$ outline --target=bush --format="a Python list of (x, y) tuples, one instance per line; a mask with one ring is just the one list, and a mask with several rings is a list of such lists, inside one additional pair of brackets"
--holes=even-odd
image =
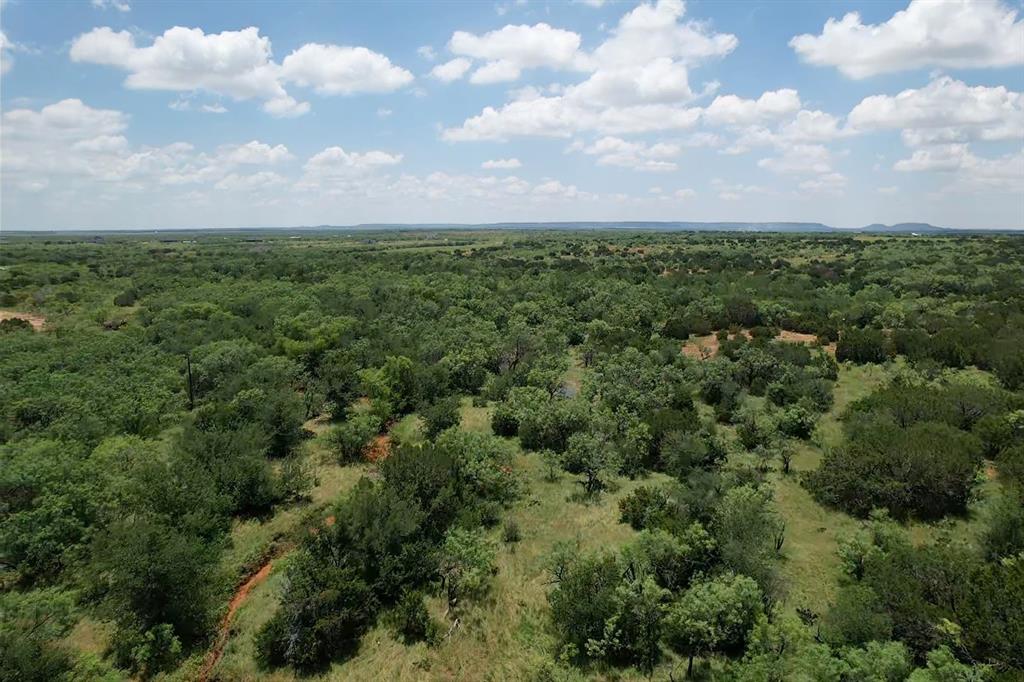
[(640, 530), (657, 527), (669, 507), (669, 497), (663, 489), (645, 485), (637, 487), (632, 493), (621, 499), (619, 503), (620, 515), (620, 522), (627, 523), (636, 530)]
[(885, 334), (879, 329), (863, 329), (851, 328), (843, 331), (837, 344), (836, 359), (840, 362), (848, 360), (858, 364), (869, 363), (881, 363), (887, 359)]
[(438, 625), (430, 615), (425, 603), (423, 593), (415, 591), (409, 591), (404, 593), (386, 619), (389, 625), (403, 643), (410, 644), (423, 641), (433, 643), (436, 639), (438, 632)]
[(280, 608), (258, 633), (256, 638), (257, 658), (265, 666), (291, 665), (302, 671), (311, 671), (323, 667), (329, 662), (353, 654), (357, 648), (359, 640), (375, 618), (378, 604), (369, 586), (350, 569), (330, 567), (301, 556), (289, 569), (287, 588)]
[(783, 411), (778, 423), (778, 428), (780, 432), (788, 436), (805, 440), (809, 438), (815, 427), (818, 417), (802, 404), (796, 404), (788, 407)]
[(513, 437), (518, 434), (519, 426), (519, 420), (513, 407), (508, 402), (502, 402), (497, 405), (493, 412), (491, 420), (491, 425), (493, 432), (497, 435), (507, 437)]
[(857, 516), (865, 516), (874, 508), (887, 508), (896, 517), (934, 518), (965, 511), (981, 461), (981, 445), (975, 437), (944, 424), (921, 422), (904, 429), (885, 423), (862, 425), (856, 435), (843, 445), (827, 453), (819, 469), (807, 475), (806, 484), (820, 502), (837, 507)]
[(853, 584), (840, 589), (836, 602), (825, 615), (821, 627), (822, 636), (828, 643), (839, 646), (864, 644), (870, 641), (886, 641), (892, 637), (892, 620), (885, 611), (876, 593), (867, 585)]
[(380, 432), (381, 420), (375, 415), (365, 413), (351, 415), (347, 421), (335, 427), (328, 436), (328, 442), (336, 454), (340, 463), (345, 464), (360, 461), (365, 446)]
[(510, 544), (518, 543), (521, 539), (521, 530), (519, 524), (514, 520), (510, 519), (504, 523), (502, 536), (505, 543)]
[(426, 435), (432, 439), (445, 430), (459, 424), (460, 420), (460, 402), (457, 396), (450, 396), (427, 406), (420, 411), (420, 415), (424, 422)]

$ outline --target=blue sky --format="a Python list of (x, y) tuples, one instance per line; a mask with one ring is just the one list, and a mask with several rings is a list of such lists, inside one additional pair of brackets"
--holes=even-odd
[(3, 56), (0, 184), (0, 226), (11, 229), (278, 226), (378, 222), (482, 222), (558, 220), (673, 220), (818, 221), (839, 226), (918, 221), (957, 227), (1024, 228), (1024, 20), (1019, 2), (701, 2), (542, 2), (149, 2), (106, 0), (55, 3), (5, 0), (0, 5)]

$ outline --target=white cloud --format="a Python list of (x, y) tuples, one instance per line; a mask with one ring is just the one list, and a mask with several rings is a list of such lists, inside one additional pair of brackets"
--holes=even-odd
[(469, 80), (472, 83), (481, 85), (505, 82), (509, 82), (517, 80), (521, 74), (521, 69), (515, 62), (508, 60), (498, 60), (496, 61), (488, 62), (474, 71)]
[(694, 148), (701, 147), (717, 147), (723, 145), (723, 140), (721, 136), (717, 134), (708, 132), (697, 132), (690, 135), (682, 140), (681, 144), (686, 147), (690, 147)]
[(302, 46), (283, 59), (281, 72), (283, 79), (305, 86), (314, 87), (320, 94), (337, 95), (349, 95), (359, 93), (383, 93), (395, 91), (411, 83), (414, 79), (413, 75), (405, 69), (395, 65), (385, 56), (363, 47), (352, 47), (311, 43)]
[(611, 37), (595, 50), (594, 57), (598, 64), (606, 66), (642, 65), (661, 57), (679, 59), (688, 64), (694, 64), (710, 58), (727, 55), (737, 47), (739, 41), (734, 35), (711, 32), (706, 22), (693, 21), (681, 22), (685, 12), (685, 4), (680, 0), (659, 0), (656, 4), (642, 3), (621, 18)]
[(287, 180), (283, 175), (269, 171), (264, 171), (253, 174), (247, 175), (230, 174), (215, 184), (215, 189), (225, 191), (253, 191), (262, 190), (286, 184)]
[(906, 9), (898, 12), (885, 23), (864, 25), (858, 13), (848, 13), (840, 21), (830, 17), (819, 36), (805, 34), (794, 37), (789, 44), (805, 62), (818, 65), (835, 66), (848, 77), (859, 79), (883, 73), (930, 67), (965, 68), (1003, 67), (1024, 64), (1024, 21), (1016, 21), (1017, 10), (993, 0), (913, 0)]
[(36, 109), (17, 109), (5, 112), (2, 119), (2, 172), (5, 184), (11, 176), (17, 177), (16, 188), (51, 186), (75, 189), (90, 197), (148, 190), (155, 195), (162, 194), (164, 187), (197, 184), (211, 186), (226, 180), (224, 187), (233, 188), (242, 182), (255, 183), (254, 179), (242, 180), (241, 169), (255, 170), (255, 175), (265, 180), (271, 176), (260, 175), (260, 168), (288, 162), (294, 157), (284, 145), (272, 145), (256, 140), (241, 144), (223, 144), (211, 153), (199, 153), (189, 143), (177, 142), (159, 147), (131, 145), (124, 135), (130, 118), (121, 111), (93, 108), (76, 99), (68, 99)]
[(13, 57), (13, 52), (20, 51), (26, 51), (27, 48), (10, 40), (2, 30), (0, 30), (0, 74), (7, 74), (13, 66), (14, 62)]
[(604, 6), (607, 0), (572, 0), (573, 4), (582, 4), (595, 9), (600, 8)]
[(507, 159), (488, 160), (481, 163), (481, 168), (486, 169), (516, 169), (522, 166), (521, 162), (516, 158), (509, 158)]
[(719, 96), (708, 106), (703, 115), (707, 122), (714, 125), (750, 125), (760, 121), (779, 118), (793, 113), (800, 109), (801, 103), (797, 91), (790, 89), (764, 92), (757, 100), (744, 99), (734, 95)]
[(417, 48), (417, 54), (422, 58), (428, 61), (434, 61), (436, 58), (436, 53), (433, 47), (429, 45), (424, 45)]
[(222, 105), (218, 103), (214, 104), (206, 104), (202, 105), (202, 109), (204, 112), (211, 113), (220, 114), (227, 113), (228, 109)]
[(988, 189), (1024, 192), (1024, 149), (996, 158), (985, 158), (976, 156), (966, 144), (948, 144), (915, 150), (911, 157), (897, 161), (893, 166), (894, 170), (901, 172), (933, 172), (949, 173), (953, 175), (954, 181), (948, 189), (952, 191), (968, 191), (976, 189)]
[(921, 89), (907, 89), (894, 96), (876, 95), (863, 99), (848, 115), (848, 126), (860, 130), (905, 129), (904, 139), (912, 145), (973, 139), (988, 140), (1020, 140), (1024, 135), (1024, 96), (1003, 86), (990, 87), (982, 86), (971, 87), (950, 77), (939, 77)]
[(617, 137), (607, 136), (581, 149), (585, 154), (598, 156), (598, 165), (625, 167), (640, 171), (663, 172), (678, 170), (677, 163), (669, 160), (679, 155), (681, 148), (677, 145), (662, 142), (650, 145), (639, 142), (630, 142)]
[(533, 187), (532, 194), (546, 199), (593, 199), (597, 197), (594, 194), (579, 190), (576, 185), (567, 185), (555, 179), (549, 179)]
[(900, 190), (899, 186), (893, 185), (891, 186), (886, 186), (878, 187), (876, 191), (880, 194), (890, 196), (898, 194)]
[[(543, 67), (558, 69), (576, 68), (581, 57), (579, 50), (581, 41), (580, 35), (570, 31), (554, 28), (544, 22), (533, 25), (507, 25), (503, 28), (480, 35), (457, 30), (449, 40), (448, 49), (454, 54), (488, 62), (480, 69), (486, 72), (482, 79), (489, 78), (488, 74), (501, 74), (504, 80), (515, 80), (522, 69)], [(495, 80), (480, 80), (474, 82), (498, 82)]]
[(274, 164), (290, 160), (294, 158), (285, 145), (281, 144), (272, 147), (268, 144), (254, 140), (247, 143), (238, 145), (223, 145), (217, 148), (218, 157), (230, 164)]
[(307, 175), (321, 177), (327, 176), (350, 175), (363, 172), (374, 168), (395, 165), (401, 162), (403, 155), (376, 150), (365, 152), (349, 152), (338, 146), (326, 148), (309, 159), (303, 167)]
[(459, 57), (451, 60), (443, 64), (438, 65), (433, 68), (430, 73), (431, 77), (445, 83), (449, 83), (462, 78), (471, 67), (472, 63), (470, 60)]
[(755, 194), (770, 194), (771, 192), (766, 188), (758, 185), (736, 184), (731, 184), (720, 178), (713, 178), (711, 182), (712, 187), (718, 192), (718, 197), (723, 200), (728, 201), (736, 201), (742, 199), (744, 195)]
[(79, 36), (71, 43), (71, 60), (112, 66), (127, 71), (125, 86), (131, 89), (166, 90), (180, 92), (203, 91), (240, 100), (263, 99), (263, 109), (272, 115), (284, 117), (301, 115), (309, 111), (309, 103), (298, 101), (285, 90), (283, 83), (290, 82), (314, 88), (322, 94), (350, 94), (364, 92), (391, 92), (413, 81), (412, 74), (393, 64), (384, 56), (362, 47), (308, 44), (293, 52), (279, 65), (272, 60), (270, 40), (253, 27), (207, 35), (199, 28), (172, 27), (145, 47), (138, 47), (132, 34), (127, 31), (114, 32), (110, 27), (100, 27)]
[(695, 198), (697, 194), (695, 190), (688, 188), (684, 188), (673, 191), (673, 197), (680, 200), (685, 200)]
[(831, 172), (831, 153), (824, 145), (798, 144), (784, 147), (779, 157), (763, 158), (758, 161), (758, 166), (776, 173), (791, 174), (804, 174), (809, 173), (826, 174)]
[[(565, 39), (556, 47), (529, 42), (519, 48), (533, 55), (528, 59), (519, 53), (475, 50), (472, 55), (498, 63), (502, 58), (521, 69), (534, 65), (590, 70), (588, 78), (545, 97), (535, 92), (531, 97), (517, 96), (499, 108), (487, 107), (479, 114), (465, 120), (461, 126), (445, 129), (443, 138), (450, 141), (501, 139), (517, 136), (568, 137), (580, 132), (593, 131), (605, 134), (624, 134), (689, 128), (697, 124), (701, 110), (685, 106), (696, 97), (689, 86), (687, 68), (697, 62), (730, 53), (738, 43), (734, 35), (713, 33), (706, 22), (683, 21), (684, 4), (676, 0), (661, 0), (655, 4), (642, 4), (623, 16), (609, 38), (590, 54), (579, 51), (577, 37)], [(487, 80), (496, 76), (485, 67), (480, 80)], [(512, 78), (511, 70), (499, 76)], [(704, 92), (712, 90), (717, 84), (711, 84)]]
[(104, 10), (109, 9), (114, 9), (121, 12), (128, 12), (132, 9), (129, 0), (91, 0), (91, 5), (95, 8)]
[(390, 117), (393, 113), (392, 109), (386, 108), (377, 108), (376, 115), (380, 118), (385, 118)]
[(845, 176), (836, 172), (829, 172), (799, 183), (799, 188), (804, 191), (810, 193), (820, 193), (835, 196), (841, 196), (846, 185), (847, 180)]

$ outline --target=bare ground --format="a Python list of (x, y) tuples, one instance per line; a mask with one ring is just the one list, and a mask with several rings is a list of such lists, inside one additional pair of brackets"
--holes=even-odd
[(11, 319), (22, 319), (30, 323), (35, 331), (41, 331), (45, 328), (46, 320), (44, 316), (36, 314), (7, 310), (0, 310), (0, 321)]

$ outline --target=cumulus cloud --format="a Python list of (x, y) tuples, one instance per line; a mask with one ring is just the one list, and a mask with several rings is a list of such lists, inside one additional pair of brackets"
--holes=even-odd
[(789, 44), (805, 62), (817, 65), (836, 66), (845, 76), (860, 79), (878, 74), (929, 67), (966, 68), (1003, 67), (1024, 64), (1024, 21), (1017, 21), (1017, 11), (995, 0), (913, 0), (906, 9), (896, 13), (885, 23), (864, 25), (858, 12), (847, 13), (840, 21), (830, 17), (819, 36), (806, 34), (793, 37)]
[(311, 43), (304, 45), (286, 57), (281, 66), (281, 74), (284, 79), (302, 86), (314, 87), (320, 94), (337, 95), (349, 95), (357, 93), (382, 93), (395, 91), (411, 83), (414, 78), (410, 72), (394, 64), (385, 56), (365, 48)]
[(903, 129), (907, 131), (903, 138), (912, 144), (919, 144), (973, 139), (988, 140), (1018, 140), (1024, 137), (1024, 96), (1003, 87), (971, 86), (949, 77), (934, 78), (925, 88), (905, 90), (894, 96), (876, 95), (863, 99), (848, 115), (848, 126), (860, 130)]
[(581, 42), (580, 35), (571, 31), (554, 28), (544, 22), (533, 25), (507, 25), (503, 28), (479, 35), (463, 31), (456, 31), (449, 40), (448, 48), (453, 54), (486, 62), (474, 74), (473, 82), (484, 83), (518, 79), (522, 69), (545, 67), (555, 69), (578, 68), (582, 56), (579, 50)]
[(986, 158), (975, 155), (966, 144), (948, 144), (915, 150), (910, 157), (896, 162), (893, 167), (898, 172), (937, 172), (950, 174), (954, 180), (947, 189), (951, 191), (969, 191), (977, 189), (1000, 190), (1015, 192), (1024, 192), (1024, 149), (995, 158)]
[(300, 185), (304, 187), (317, 186), (324, 181), (351, 178), (382, 168), (398, 164), (402, 161), (403, 155), (377, 150), (362, 152), (349, 152), (339, 146), (333, 146), (324, 149), (311, 157), (303, 166), (304, 175)]
[(663, 142), (650, 145), (640, 142), (630, 142), (617, 137), (607, 136), (597, 140), (594, 144), (580, 148), (585, 154), (598, 156), (597, 163), (601, 165), (624, 167), (639, 171), (664, 172), (677, 170), (678, 166), (675, 162), (669, 160), (679, 155), (682, 149), (677, 145)]
[(763, 158), (758, 161), (758, 166), (776, 173), (791, 174), (805, 174), (809, 173), (826, 174), (831, 172), (831, 154), (828, 148), (822, 145), (815, 145), (802, 144), (783, 147), (781, 155), (775, 157)]
[(468, 71), (472, 65), (472, 61), (460, 57), (436, 66), (431, 70), (430, 75), (437, 80), (446, 83), (461, 79)]
[(764, 92), (757, 100), (744, 99), (734, 95), (717, 96), (702, 114), (707, 122), (714, 125), (748, 125), (768, 119), (775, 119), (795, 112), (800, 109), (801, 103), (797, 90), (787, 89)]
[(287, 184), (287, 178), (277, 173), (269, 171), (263, 171), (248, 175), (231, 174), (225, 177), (214, 185), (215, 189), (225, 191), (257, 191)]
[(763, 186), (738, 183), (729, 183), (720, 178), (714, 178), (711, 182), (712, 187), (718, 192), (718, 197), (725, 201), (736, 201), (742, 199), (745, 195), (756, 194), (770, 194), (771, 192)]
[(23, 48), (21, 46), (11, 41), (1, 29), (0, 32), (0, 74), (7, 74), (13, 66), (14, 61), (13, 56), (13, 52)]
[(132, 9), (129, 0), (91, 0), (91, 5), (95, 8), (103, 10), (112, 9), (122, 12), (128, 12)]
[[(197, 152), (190, 143), (178, 142), (158, 147), (131, 145), (124, 135), (130, 118), (121, 111), (94, 108), (76, 99), (67, 99), (38, 109), (16, 109), (3, 113), (2, 122), (3, 172), (5, 179), (12, 173), (18, 176), (20, 185), (36, 185), (44, 187), (57, 182), (67, 182), (83, 188), (97, 182), (106, 191), (127, 191), (150, 187), (171, 186), (204, 183), (215, 184), (244, 168), (253, 169), (285, 163), (294, 158), (285, 145), (272, 145), (256, 140), (241, 144), (223, 144), (211, 153)], [(237, 186), (237, 178), (226, 186)]]
[(497, 60), (485, 64), (473, 72), (469, 79), (471, 83), (482, 85), (496, 83), (516, 81), (520, 76), (522, 70), (515, 62), (508, 60)]
[(799, 189), (807, 193), (818, 193), (836, 196), (842, 196), (847, 180), (845, 176), (836, 172), (829, 172), (799, 183)]
[[(738, 45), (735, 36), (713, 32), (706, 22), (683, 20), (685, 5), (677, 0), (661, 0), (655, 4), (641, 4), (622, 17), (608, 39), (589, 54), (582, 52), (575, 37), (565, 37), (555, 46), (541, 46), (531, 42), (531, 59), (495, 50), (485, 53), (473, 41), (474, 53), (498, 65), (503, 59), (519, 69), (535, 65), (586, 70), (590, 74), (585, 80), (548, 95), (517, 96), (499, 108), (487, 107), (479, 114), (466, 119), (461, 126), (445, 129), (443, 139), (454, 141), (501, 139), (517, 136), (569, 137), (579, 132), (594, 131), (606, 134), (623, 134), (689, 128), (696, 124), (701, 110), (686, 105), (702, 93), (694, 93), (689, 85), (688, 67), (707, 59), (728, 54)], [(513, 77), (511, 68), (506, 74), (486, 74), (486, 81), (497, 76)], [(715, 88), (713, 84), (704, 89), (705, 94)]]
[(509, 158), (507, 159), (488, 160), (481, 163), (481, 168), (486, 169), (516, 169), (522, 166), (521, 162), (516, 158)]
[(72, 43), (70, 54), (72, 61), (112, 66), (128, 72), (124, 85), (131, 89), (166, 90), (180, 92), (203, 91), (240, 100), (259, 99), (268, 113), (282, 117), (302, 115), (309, 110), (308, 102), (299, 102), (285, 90), (284, 82), (313, 88), (323, 95), (391, 92), (413, 82), (412, 74), (390, 62), (388, 58), (363, 47), (311, 44), (304, 45), (287, 56), (280, 65), (273, 61), (270, 40), (255, 27), (209, 35), (197, 28), (172, 27), (156, 38), (150, 46), (138, 47), (132, 33), (101, 27), (79, 36)]

